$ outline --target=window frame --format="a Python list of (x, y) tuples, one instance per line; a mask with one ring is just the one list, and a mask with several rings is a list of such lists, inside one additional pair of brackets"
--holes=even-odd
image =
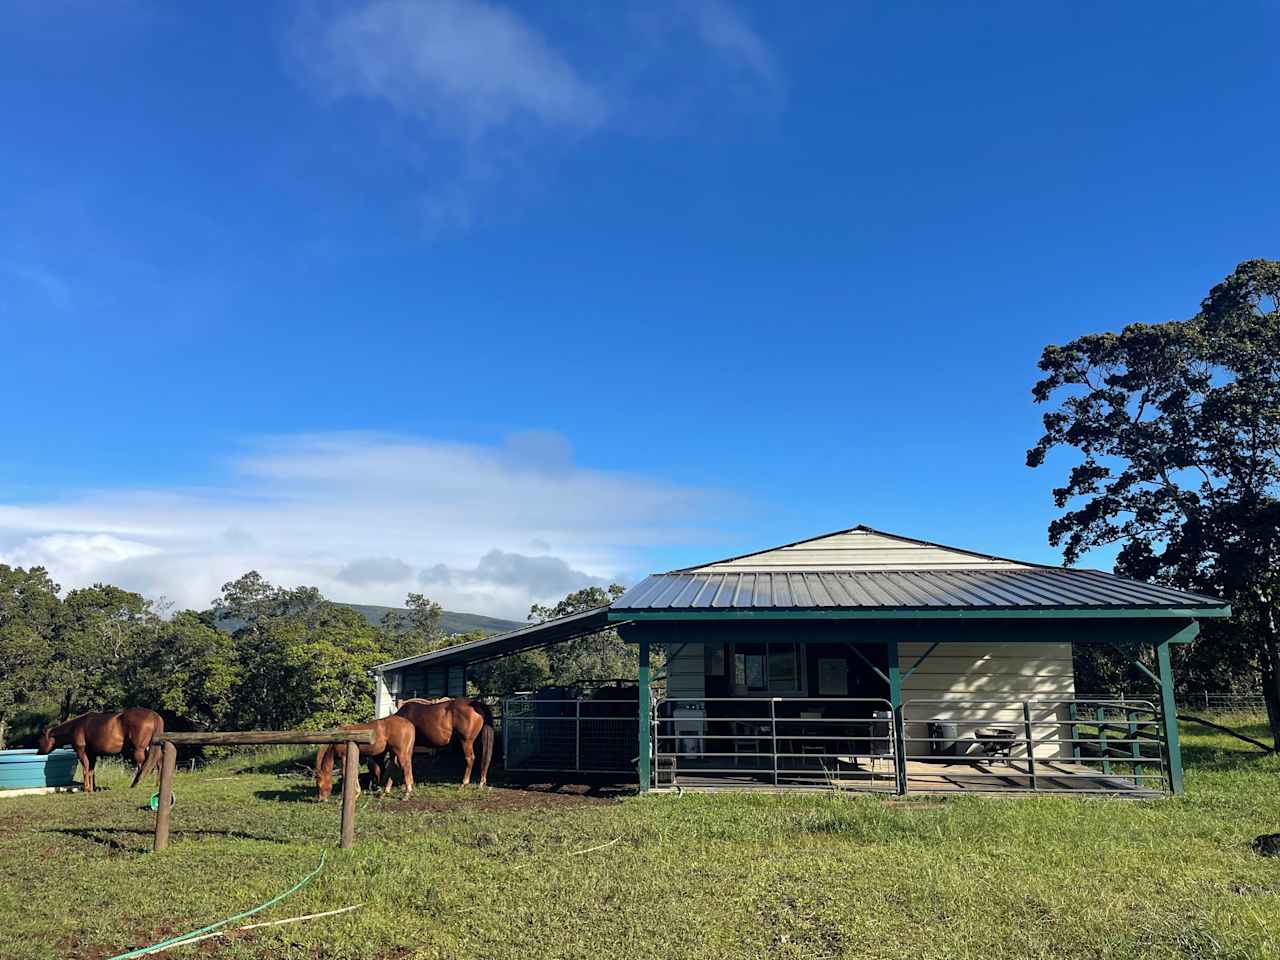
[[(732, 644), (733, 681), (735, 694), (743, 697), (762, 696), (804, 696), (806, 689), (806, 668), (805, 643), (797, 641), (752, 641)], [(791, 685), (785, 687), (776, 685), (768, 665), (774, 648), (790, 647), (793, 654), (794, 674)], [(761, 657), (765, 685), (759, 688), (748, 685), (746, 671), (746, 657)]]

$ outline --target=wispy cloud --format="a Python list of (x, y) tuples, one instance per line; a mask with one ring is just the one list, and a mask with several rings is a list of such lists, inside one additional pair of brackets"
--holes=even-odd
[(785, 100), (786, 81), (780, 63), (765, 39), (729, 0), (678, 0), (674, 2), (581, 8), (575, 21), (571, 10), (556, 36), (506, 5), (486, 0), (366, 0), (351, 7), (306, 9), (287, 36), (290, 61), (303, 85), (326, 98), (372, 101), (389, 108), (434, 141), (430, 172), (416, 171), (422, 186), (424, 218), (433, 226), (470, 226), (476, 218), (477, 198), (492, 194), (537, 167), (538, 157), (590, 136), (696, 132), (725, 114), (725, 105), (776, 112)]
[(708, 47), (740, 66), (758, 82), (771, 96), (780, 98), (785, 90), (785, 81), (775, 56), (763, 39), (739, 11), (724, 0), (700, 0), (691, 6), (690, 11), (700, 36)]
[(508, 8), (478, 0), (375, 0), (320, 21), (305, 22), (294, 46), (308, 70), (331, 94), (360, 96), (382, 100), (400, 109), (429, 119), (451, 133), (472, 139), (520, 118), (532, 118), (546, 126), (591, 129), (603, 123), (608, 113), (605, 98), (531, 25)]
[(39, 291), (54, 307), (61, 311), (69, 310), (72, 305), (71, 287), (63, 278), (53, 271), (39, 265), (0, 259), (0, 271), (9, 275)]
[(105, 581), (198, 607), (208, 603), (222, 583), (254, 567), (279, 583), (316, 585), (333, 598), (400, 604), (408, 590), (421, 590), (450, 608), (523, 618), (531, 602), (555, 600), (573, 588), (647, 573), (646, 551), (696, 538), (695, 526), (724, 513), (729, 501), (717, 492), (669, 484), (648, 477), (589, 469), (576, 464), (562, 436), (540, 432), (516, 436), (500, 446), (483, 446), (363, 434), (312, 435), (257, 441), (232, 463), (232, 480), (217, 489), (109, 490), (40, 503), (0, 504), (0, 563), (46, 566), (65, 587)]

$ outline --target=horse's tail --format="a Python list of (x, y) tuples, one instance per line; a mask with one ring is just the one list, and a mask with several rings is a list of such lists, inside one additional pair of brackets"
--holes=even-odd
[(150, 746), (147, 750), (145, 761), (141, 767), (137, 771), (132, 785), (135, 785), (150, 773), (158, 768), (162, 759), (162, 746), (158, 744)]
[(479, 738), (480, 744), (479, 754), (480, 778), (482, 783), (487, 782), (487, 774), (493, 755), (495, 735), (494, 718), (491, 708), (481, 701), (473, 700), (472, 705), (482, 717), (483, 723)]
[(135, 786), (153, 770), (158, 770), (162, 759), (162, 746), (154, 742), (157, 736), (163, 735), (165, 731), (165, 719), (156, 713), (157, 721), (154, 725), (148, 737), (148, 744), (144, 761), (142, 765), (138, 767), (130, 787)]

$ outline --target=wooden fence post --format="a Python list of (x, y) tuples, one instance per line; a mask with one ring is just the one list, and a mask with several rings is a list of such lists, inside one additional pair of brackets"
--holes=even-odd
[(177, 751), (175, 745), (169, 741), (165, 741), (162, 746), (162, 760), (159, 781), (153, 850), (158, 852), (166, 848), (169, 842), (172, 790), (176, 766)]
[(355, 800), (358, 790), (359, 745), (374, 743), (374, 732), (369, 730), (329, 729), (317, 731), (239, 731), (196, 733), (164, 733), (158, 742), (162, 744), (162, 762), (155, 831), (154, 850), (163, 850), (168, 844), (171, 814), (169, 802), (176, 765), (176, 744), (243, 746), (271, 744), (345, 745), (341, 833), (341, 845), (344, 849), (353, 846), (355, 829)]
[(345, 744), (342, 796), (341, 829), (340, 848), (349, 849), (354, 845), (356, 802), (358, 792), (359, 748), (355, 742), (349, 741)]

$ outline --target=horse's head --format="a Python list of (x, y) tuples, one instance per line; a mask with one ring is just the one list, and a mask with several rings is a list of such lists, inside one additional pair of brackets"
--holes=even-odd
[(51, 752), (55, 748), (55, 744), (52, 727), (43, 731), (37, 742), (37, 753), (40, 755), (45, 755)]
[(315, 772), (316, 776), (317, 798), (320, 803), (329, 800), (332, 790), (333, 747), (327, 746), (320, 749), (318, 753)]

